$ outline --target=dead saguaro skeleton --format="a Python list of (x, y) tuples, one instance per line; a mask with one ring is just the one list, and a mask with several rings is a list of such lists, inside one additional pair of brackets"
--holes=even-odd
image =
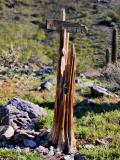
[[(59, 21), (61, 26), (60, 33), (60, 45), (58, 70), (57, 81), (56, 97), (55, 101), (54, 118), (53, 127), (49, 136), (49, 140), (51, 144), (57, 147), (58, 151), (63, 151), (69, 153), (73, 153), (75, 150), (76, 143), (74, 135), (73, 126), (73, 113), (74, 93), (75, 78), (76, 72), (76, 54), (74, 45), (71, 45), (71, 48), (69, 52), (69, 33), (67, 32), (67, 28), (68, 27), (64, 26), (65, 22), (65, 9), (61, 9), (61, 21)], [(69, 30), (74, 32), (79, 30), (83, 31), (83, 25), (76, 25), (74, 24), (72, 28), (71, 25), (72, 27), (72, 23), (69, 28)], [(56, 22), (54, 25), (54, 20), (50, 21), (48, 20), (47, 24), (47, 28), (53, 30), (55, 30), (56, 26)]]

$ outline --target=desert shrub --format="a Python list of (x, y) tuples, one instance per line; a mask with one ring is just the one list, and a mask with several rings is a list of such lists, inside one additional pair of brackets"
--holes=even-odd
[(110, 19), (114, 22), (119, 23), (120, 21), (120, 16), (116, 11), (112, 10), (110, 11), (106, 13), (105, 12), (103, 16), (105, 20), (108, 19), (109, 16), (109, 20)]
[[(19, 61), (22, 62), (27, 60), (30, 59), (31, 56), (34, 55), (42, 61), (43, 59), (43, 62), (48, 63), (49, 59), (47, 56), (45, 56), (46, 51), (43, 42), (46, 37), (45, 33), (43, 30), (39, 30), (38, 27), (34, 27), (27, 24), (17, 23), (9, 21), (7, 22), (1, 22), (0, 25), (0, 37), (1, 35), (0, 44), (0, 53), (1, 61), (4, 59), (3, 63), (6, 59), (6, 61), (5, 63), (9, 63), (9, 61), (11, 61), (12, 63), (17, 60), (19, 63)], [(13, 46), (12, 49), (14, 49), (15, 50), (11, 50), (11, 44)]]

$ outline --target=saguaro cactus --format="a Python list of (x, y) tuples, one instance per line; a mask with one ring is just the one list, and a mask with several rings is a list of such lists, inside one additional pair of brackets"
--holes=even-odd
[(118, 31), (116, 27), (114, 27), (112, 35), (112, 62), (115, 63), (116, 63), (118, 56)]
[(107, 47), (106, 52), (106, 65), (110, 64), (111, 62), (111, 53), (109, 52), (111, 52), (109, 47), (108, 49)]
[[(68, 52), (69, 42), (69, 33), (65, 30), (67, 29), (62, 28), (61, 30), (60, 37), (60, 51), (58, 69), (57, 82), (56, 97), (55, 102), (54, 119), (53, 126), (50, 134), (49, 135), (49, 140), (51, 143), (53, 145), (57, 147), (58, 151), (63, 151), (69, 153), (71, 153), (75, 151), (76, 143), (74, 135), (73, 126), (73, 111), (74, 93), (75, 77), (76, 67), (76, 63), (75, 65), (76, 59), (76, 54), (75, 49), (73, 44), (69, 53), (69, 50)], [(64, 17), (66, 16), (63, 16), (65, 11), (62, 12), (62, 17)], [(61, 19), (64, 20), (64, 18)]]

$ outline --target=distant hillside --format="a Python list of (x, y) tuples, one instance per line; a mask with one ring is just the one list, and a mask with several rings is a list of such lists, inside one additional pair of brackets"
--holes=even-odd
[(40, 59), (40, 61), (46, 64), (52, 65), (56, 65), (56, 58), (58, 54), (59, 41), (58, 32), (50, 32), (46, 30), (46, 19), (50, 18), (54, 18), (59, 19), (60, 8), (64, 7), (66, 8), (67, 18), (68, 21), (73, 22), (82, 23), (88, 26), (89, 32), (85, 35), (75, 34), (71, 34), (71, 41), (75, 42), (77, 53), (77, 59), (78, 65), (77, 69), (80, 71), (87, 69), (90, 67), (96, 67), (96, 66), (100, 67), (104, 65), (105, 51), (107, 47), (111, 46), (111, 41), (112, 29), (113, 23), (120, 27), (120, 0), (115, 0), (107, 1), (108, 3), (103, 2), (103, 0), (100, 3), (96, 0), (68, 0), (70, 1), (62, 0), (4, 0), (0, 0), (0, 54), (4, 55), (5, 54), (9, 54), (11, 46), (16, 54), (18, 61), (22, 62), (30, 59), (34, 57), (35, 58)]

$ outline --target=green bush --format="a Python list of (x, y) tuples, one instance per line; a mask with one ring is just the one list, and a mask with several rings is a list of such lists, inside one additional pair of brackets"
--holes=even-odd
[(36, 121), (36, 127), (39, 129), (43, 129), (47, 128), (47, 129), (52, 127), (53, 119), (53, 111), (47, 109), (47, 116), (43, 117), (38, 117)]
[[(119, 23), (120, 21), (120, 15), (115, 11), (112, 10), (110, 11), (104, 15), (105, 20), (107, 16), (108, 17), (109, 17), (109, 20), (110, 19), (114, 22)], [(107, 19), (108, 19), (108, 18), (107, 18)]]

